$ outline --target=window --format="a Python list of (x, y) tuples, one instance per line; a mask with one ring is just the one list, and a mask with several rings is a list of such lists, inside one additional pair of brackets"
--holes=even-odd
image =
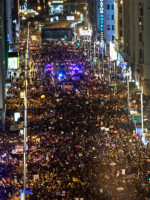
[(107, 17), (107, 20), (110, 20), (110, 15), (108, 13)]
[(122, 27), (122, 19), (119, 19), (119, 26)]
[(139, 33), (139, 40), (141, 43), (142, 39), (142, 33)]
[(107, 10), (110, 10), (110, 4), (107, 4)]
[(114, 35), (112, 35), (112, 41), (114, 41)]
[(122, 37), (122, 31), (120, 31), (120, 37)]
[(142, 49), (140, 49), (139, 52), (139, 58), (142, 58)]
[(119, 13), (122, 13), (122, 7), (120, 5), (119, 9)]
[(110, 30), (110, 25), (107, 25), (107, 30)]
[(112, 10), (114, 10), (114, 4), (112, 4), (111, 7)]
[(112, 20), (114, 20), (114, 15), (112, 15)]
[(114, 25), (112, 25), (112, 30), (114, 30)]

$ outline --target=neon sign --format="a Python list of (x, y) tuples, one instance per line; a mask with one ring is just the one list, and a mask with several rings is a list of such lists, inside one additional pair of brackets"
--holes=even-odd
[(100, 0), (100, 35), (102, 41), (104, 38), (104, 0)]

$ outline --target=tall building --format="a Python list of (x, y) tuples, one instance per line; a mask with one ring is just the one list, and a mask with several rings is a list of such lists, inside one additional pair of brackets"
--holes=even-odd
[(5, 112), (5, 77), (7, 69), (6, 70), (7, 60), (7, 51), (6, 40), (7, 42), (6, 33), (6, 24), (4, 20), (6, 19), (5, 5), (6, 1), (4, 0), (2, 0), (0, 4), (0, 45), (1, 49), (0, 54), (0, 131), (4, 124)]
[(119, 53), (123, 54), (122, 55), (132, 68), (135, 80), (137, 84), (143, 86), (144, 92), (144, 94), (150, 96), (150, 58), (149, 54), (150, 50), (149, 40), (150, 30), (150, 1), (148, 0), (132, 0), (134, 1), (126, 0), (115, 0), (115, 37), (116, 47)]
[(87, 0), (88, 4), (88, 16), (90, 24), (92, 28), (93, 33), (96, 34), (101, 41), (104, 40), (108, 45), (109, 43), (109, 42), (114, 40), (114, 4), (113, 0)]
[(19, 0), (7, 0), (5, 1), (6, 3), (6, 16), (7, 32), (7, 41), (11, 44), (10, 48), (14, 48), (15, 47), (15, 43), (16, 39), (19, 35)]
[[(93, 33), (93, 34), (97, 34), (99, 32), (100, 34), (100, 1), (98, 0), (87, 0), (88, 6), (88, 19), (89, 25), (88, 29), (91, 29)], [(103, 32), (103, 28), (102, 26), (102, 30)]]
[(112, 0), (108, 0), (104, 1), (104, 39), (109, 46), (110, 41), (112, 41), (113, 43), (114, 39), (114, 1)]

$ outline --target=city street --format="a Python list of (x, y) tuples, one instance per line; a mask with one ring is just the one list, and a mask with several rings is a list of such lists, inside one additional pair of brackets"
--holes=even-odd
[[(39, 44), (40, 48), (38, 53), (31, 56), (28, 73), (29, 77), (28, 82), (28, 142), (27, 165), (27, 186), (32, 192), (32, 194), (27, 194), (29, 200), (41, 199), (56, 200), (56, 199), (71, 200), (76, 199), (81, 200), (126, 200), (139, 200), (148, 199), (149, 195), (149, 183), (147, 180), (147, 176), (149, 169), (149, 155), (139, 136), (133, 133), (134, 125), (128, 118), (126, 85), (120, 81), (116, 92), (112, 91), (107, 80), (101, 79), (94, 76), (93, 70), (87, 55), (85, 57), (82, 47), (72, 43), (66, 42), (48, 42), (50, 43)], [(0, 158), (5, 165), (1, 170), (5, 174), (4, 183), (1, 183), (1, 190), (0, 195), (4, 196), (0, 199), (10, 199), (13, 194), (20, 196), (19, 191), (23, 184), (22, 179), (23, 168), (22, 165), (22, 154), (16, 153), (11, 153), (13, 149), (16, 149), (16, 145), (23, 143), (23, 136), (17, 131), (10, 131), (10, 126), (14, 120), (13, 116), (15, 112), (21, 112), (21, 117), (18, 122), (20, 124), (23, 120), (23, 115), (24, 103), (20, 96), (22, 82), (18, 78), (13, 80), (13, 84), (8, 93), (14, 94), (13, 97), (7, 97), (7, 105), (6, 120), (7, 126), (6, 133), (1, 140), (4, 146), (3, 154)], [(9, 148), (4, 148), (8, 140), (11, 141)], [(7, 140), (4, 139), (7, 134)], [(10, 165), (11, 171), (8, 170)]]

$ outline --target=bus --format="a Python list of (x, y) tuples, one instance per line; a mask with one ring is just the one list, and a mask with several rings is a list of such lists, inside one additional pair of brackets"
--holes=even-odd
[(71, 41), (73, 37), (73, 29), (71, 28), (43, 28), (42, 31), (42, 40), (46, 40), (57, 39), (64, 39), (68, 41)]

